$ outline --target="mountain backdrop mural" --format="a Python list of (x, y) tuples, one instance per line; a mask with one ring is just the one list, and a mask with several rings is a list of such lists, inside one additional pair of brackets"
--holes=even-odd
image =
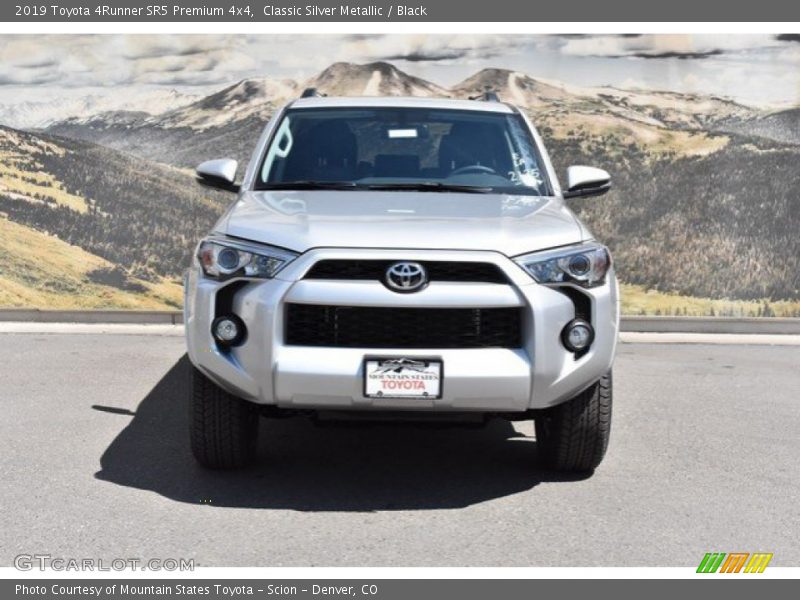
[[(400, 69), (395, 63), (416, 64), (407, 57), (369, 62), (335, 62), (307, 77), (249, 77), (223, 84), (151, 90), (113, 102), (93, 95), (9, 102), (0, 89), (0, 306), (71, 307), (181, 308), (181, 276), (196, 242), (234, 197), (197, 186), (191, 168), (204, 160), (226, 156), (245, 163), (266, 121), (280, 105), (310, 86), (330, 95), (390, 95), (471, 98), (490, 90), (526, 111), (542, 133), (559, 175), (571, 164), (597, 165), (611, 171), (615, 189), (605, 197), (570, 201), (600, 239), (610, 245), (624, 289), (623, 310), (636, 314), (800, 316), (800, 108), (791, 104), (769, 105), (708, 92), (649, 88), (638, 85), (587, 85), (538, 77), (535, 59), (527, 70), (484, 66), (453, 82), (429, 80)], [(490, 60), (503, 65), (502, 55)]]

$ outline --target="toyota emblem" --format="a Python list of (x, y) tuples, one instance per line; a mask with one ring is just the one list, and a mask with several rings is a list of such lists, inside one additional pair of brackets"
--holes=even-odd
[(386, 272), (385, 282), (387, 286), (394, 291), (399, 292), (414, 292), (423, 288), (428, 282), (428, 276), (426, 270), (420, 263), (412, 262), (398, 262), (389, 266)]

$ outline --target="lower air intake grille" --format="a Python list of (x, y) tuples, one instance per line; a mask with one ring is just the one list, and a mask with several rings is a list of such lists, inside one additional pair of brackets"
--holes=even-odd
[(286, 344), (304, 346), (419, 349), (428, 348), (480, 348), (493, 347), (516, 348), (521, 346), (521, 308), (424, 308), (360, 307), (287, 304)]

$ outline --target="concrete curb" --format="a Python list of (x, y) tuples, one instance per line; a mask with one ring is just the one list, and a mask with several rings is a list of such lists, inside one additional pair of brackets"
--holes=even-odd
[[(800, 318), (746, 318), (724, 317), (680, 317), (658, 316), (622, 316), (621, 332), (658, 333), (785, 334), (800, 335)], [(61, 310), (14, 308), (0, 309), (0, 322), (67, 323), (98, 324), (183, 324), (183, 311), (109, 310)]]
[(0, 312), (0, 322), (72, 323), (79, 323), (88, 324), (101, 323), (106, 324), (113, 323), (136, 324), (183, 324), (183, 311), (105, 309), (91, 310), (60, 310), (20, 308), (2, 308)]
[(754, 334), (800, 334), (800, 318), (749, 318), (727, 317), (680, 317), (658, 316), (623, 316), (621, 322), (621, 331), (626, 332), (655, 333)]

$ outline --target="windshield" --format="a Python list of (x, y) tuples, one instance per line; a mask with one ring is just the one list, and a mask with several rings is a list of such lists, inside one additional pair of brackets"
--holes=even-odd
[(287, 110), (266, 152), (257, 177), (256, 189), (409, 189), (425, 191), (453, 191), (542, 195), (550, 195), (548, 185), (534, 141), (521, 115), (478, 111), (389, 107), (383, 108), (332, 108)]

